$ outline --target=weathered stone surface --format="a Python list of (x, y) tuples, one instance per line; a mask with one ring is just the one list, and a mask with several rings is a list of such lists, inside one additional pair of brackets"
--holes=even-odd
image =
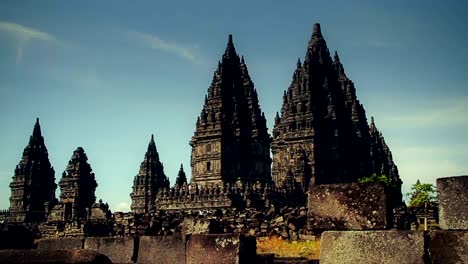
[(327, 264), (348, 263), (387, 264), (403, 263), (408, 264), (424, 263), (424, 233), (412, 231), (327, 231), (322, 234), (321, 241), (320, 264)]
[(255, 237), (244, 237), (243, 235), (235, 234), (221, 234), (217, 235), (211, 234), (213, 235), (192, 235), (187, 243), (186, 254), (186, 264), (193, 264), (203, 263), (207, 264), (230, 263), (235, 264), (250, 263), (256, 259), (256, 244)]
[(308, 44), (304, 62), (298, 61), (290, 85), (284, 93), (282, 106), (275, 118), (273, 132), (273, 140), (271, 146), (273, 157), (272, 172), (274, 181), (280, 186), (289, 184), (291, 178), (301, 186), (302, 190), (307, 191), (311, 181), (320, 184), (328, 184), (356, 182), (358, 178), (375, 174), (379, 175), (386, 174), (396, 186), (395, 192), (391, 192), (390, 199), (392, 205), (401, 204), (401, 181), (390, 150), (382, 135), (377, 129), (373, 120), (369, 126), (365, 111), (356, 94), (356, 89), (353, 82), (348, 77), (337, 53), (332, 58), (321, 30), (320, 24), (314, 24), (312, 36)]
[(380, 184), (363, 184), (354, 183), (350, 184), (331, 184), (311, 186), (308, 201), (309, 224), (312, 229), (333, 230), (353, 230), (382, 229), (386, 229), (386, 197), (384, 187)]
[(468, 231), (448, 231), (443, 230), (439, 231), (430, 232), (429, 250), (429, 254), (430, 258), (432, 264), (461, 263), (468, 263)]
[(83, 263), (81, 264), (90, 263), (99, 263), (103, 264), (112, 263), (110, 259), (106, 256), (97, 252), (88, 250), (0, 250), (0, 263), (7, 263), (11, 264), (16, 263)]
[(83, 249), (84, 247), (84, 238), (57, 238), (53, 239), (43, 239), (37, 242), (38, 249), (45, 250), (60, 250), (79, 249)]
[(468, 176), (458, 176), (454, 177), (441, 178), (437, 179), (437, 187), (439, 195), (439, 224), (442, 229), (453, 230), (468, 230)]
[(0, 224), (0, 249), (28, 249), (33, 248), (34, 238), (33, 232), (24, 226), (18, 225), (10, 225)]
[(153, 263), (176, 264), (185, 264), (185, 243), (180, 236), (144, 236), (140, 238), (139, 245), (137, 262), (143, 264), (147, 263), (149, 264)]
[(199, 219), (192, 217), (185, 217), (183, 221), (183, 233), (184, 235), (195, 234), (209, 234), (210, 232), (210, 226), (213, 222), (208, 219)]
[(134, 254), (134, 238), (129, 237), (117, 238), (108, 237), (104, 238), (90, 238), (85, 238), (84, 249), (87, 250), (91, 250), (96, 251), (109, 257), (112, 262), (117, 263), (130, 263), (134, 262), (133, 259), (137, 257)]

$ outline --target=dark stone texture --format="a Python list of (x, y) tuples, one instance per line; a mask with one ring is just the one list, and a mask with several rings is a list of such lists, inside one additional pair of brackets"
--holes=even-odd
[(221, 234), (217, 235), (192, 235), (187, 243), (186, 254), (186, 264), (196, 264), (201, 263), (208, 264), (229, 263), (235, 264), (252, 263), (252, 261), (256, 259), (256, 244), (255, 237), (244, 237), (243, 235), (235, 234)]
[(140, 237), (137, 262), (142, 264), (146, 263), (150, 264), (151, 263), (178, 264), (185, 264), (185, 243), (180, 236), (144, 236)]
[(259, 253), (261, 254), (257, 254), (257, 257), (255, 262), (253, 263), (260, 264), (274, 264), (275, 262), (275, 255), (272, 253)]
[(43, 250), (59, 250), (78, 249), (84, 249), (84, 243), (85, 239), (83, 238), (56, 238), (54, 239), (43, 239), (37, 242), (37, 248)]
[(81, 264), (90, 263), (98, 263), (103, 264), (112, 263), (110, 259), (106, 256), (98, 253), (94, 251), (86, 250), (0, 250), (0, 263), (7, 263), (11, 264), (16, 263), (83, 263)]
[(375, 174), (380, 175), (385, 174), (390, 178), (396, 187), (391, 196), (392, 207), (402, 203), (401, 192), (401, 182), (397, 168), (393, 161), (392, 154), (382, 135), (377, 129), (373, 119), (368, 126), (366, 114), (363, 106), (357, 98), (355, 84), (346, 76), (343, 65), (337, 53), (332, 58), (320, 28), (320, 24), (315, 24), (311, 38), (309, 42), (303, 64), (299, 59), (290, 85), (284, 93), (281, 111), (276, 115), (273, 131), (273, 140), (271, 146), (273, 157), (272, 176), (277, 185), (286, 185), (292, 177), (306, 192), (311, 183), (328, 184), (356, 182), (359, 178)]
[(308, 218), (310, 228), (321, 230), (355, 230), (386, 229), (386, 197), (384, 187), (380, 184), (365, 184), (353, 183), (351, 184), (328, 184), (311, 186), (308, 203)]
[(47, 149), (41, 131), (38, 117), (28, 144), (25, 148), (21, 160), (15, 169), (13, 179), (10, 185), (11, 192), (9, 213), (5, 220), (8, 222), (28, 222), (39, 223), (44, 221), (46, 217), (46, 212), (56, 200), (55, 195), (56, 186), (55, 181), (55, 172), (49, 161)]
[(325, 231), (321, 237), (321, 241), (320, 264), (326, 264), (349, 263), (384, 264), (393, 264), (397, 263), (414, 264), (424, 264), (424, 233), (412, 231)]
[(0, 224), (0, 249), (29, 249), (33, 248), (34, 244), (34, 235), (32, 231), (24, 226), (18, 225), (10, 225)]
[(84, 250), (91, 250), (96, 251), (109, 257), (112, 262), (117, 263), (132, 263), (136, 256), (134, 256), (134, 238), (129, 237), (119, 238), (113, 238), (109, 237), (105, 238), (93, 238), (89, 237), (91, 238), (86, 238), (84, 245)]
[(229, 35), (227, 46), (214, 74), (211, 84), (207, 92), (202, 110), (196, 122), (196, 128), (190, 143), (192, 147), (191, 163), (192, 169), (192, 179), (190, 183), (205, 187), (217, 185), (221, 186), (227, 183), (266, 182), (271, 182), (270, 136), (267, 131), (265, 114), (260, 110), (258, 95), (253, 82), (250, 78), (244, 58), (240, 58), (235, 49), (231, 35)]
[(460, 263), (468, 263), (468, 231), (448, 231), (442, 230), (438, 231), (430, 232), (429, 250), (428, 250), (430, 258), (432, 264), (442, 264), (453, 263), (451, 264)]
[(442, 229), (449, 230), (468, 230), (468, 176), (454, 176), (456, 177), (438, 178), (437, 181), (437, 188), (439, 196), (439, 224)]

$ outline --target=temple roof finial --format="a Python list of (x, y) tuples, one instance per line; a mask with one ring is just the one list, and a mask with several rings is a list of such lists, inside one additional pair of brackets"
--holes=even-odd
[(322, 34), (321, 31), (321, 27), (319, 23), (315, 23), (313, 26), (313, 34)]
[(232, 34), (229, 34), (228, 41), (226, 48), (225, 53), (223, 57), (224, 58), (229, 58), (233, 59), (236, 58), (237, 54), (236, 53), (235, 47), (234, 47)]
[(300, 68), (302, 65), (300, 58), (298, 58), (297, 63), (297, 68)]
[(336, 62), (340, 62), (340, 59), (338, 54), (336, 50), (335, 49), (334, 56), (334, 61)]

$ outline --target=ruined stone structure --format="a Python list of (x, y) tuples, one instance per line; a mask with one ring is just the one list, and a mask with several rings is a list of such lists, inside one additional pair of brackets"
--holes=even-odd
[(135, 176), (133, 186), (133, 191), (130, 195), (132, 200), (131, 210), (135, 213), (148, 213), (151, 211), (155, 210), (155, 201), (157, 193), (160, 189), (169, 187), (169, 180), (164, 173), (163, 165), (160, 161), (153, 135), (152, 134), (143, 162), (141, 163), (139, 173)]
[(229, 35), (227, 46), (215, 72), (199, 118), (197, 119), (195, 132), (190, 143), (192, 147), (191, 163), (192, 169), (192, 182), (200, 186), (221, 185), (228, 183), (267, 182), (271, 181), (270, 165), (271, 161), (269, 153), (270, 149), (270, 137), (267, 131), (265, 115), (260, 110), (257, 93), (250, 77), (243, 57), (239, 58), (236, 52), (231, 35)]
[(8, 222), (42, 222), (46, 217), (47, 211), (55, 200), (55, 191), (57, 186), (55, 183), (55, 172), (49, 161), (47, 149), (44, 142), (38, 117), (28, 144), (24, 149), (22, 159), (16, 167), (10, 184), (11, 192), (9, 212), (5, 220)]
[(291, 85), (284, 93), (281, 114), (277, 113), (274, 126), (272, 147), (273, 159), (272, 177), (275, 182), (282, 185), (288, 184), (292, 178), (299, 183), (303, 190), (307, 191), (311, 183), (318, 184), (355, 182), (362, 177), (369, 176), (373, 173), (388, 175), (401, 185), (396, 167), (392, 160), (390, 152), (381, 135), (373, 124), (369, 129), (364, 108), (357, 98), (354, 84), (346, 75), (342, 64), (337, 53), (331, 58), (319, 24), (315, 24), (303, 63), (298, 60)]
[(67, 166), (66, 171), (63, 172), (62, 177), (59, 183), (60, 189), (61, 190), (60, 201), (63, 207), (64, 217), (64, 221), (75, 221), (88, 219), (88, 214), (87, 210), (96, 202), (95, 192), (97, 185), (94, 174), (89, 163), (87, 162), (88, 158), (82, 147), (78, 147), (74, 152)]

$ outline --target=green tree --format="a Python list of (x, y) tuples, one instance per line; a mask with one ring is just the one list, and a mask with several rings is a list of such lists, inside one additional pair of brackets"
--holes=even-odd
[(409, 207), (418, 208), (424, 208), (424, 230), (427, 231), (427, 206), (437, 206), (437, 194), (435, 186), (431, 184), (421, 184), (419, 180), (417, 181), (411, 188), (411, 192), (407, 193), (407, 195), (410, 199), (409, 203)]
[(435, 186), (431, 184), (421, 183), (418, 179), (417, 181), (411, 188), (411, 192), (410, 192), (406, 194), (409, 198), (409, 207), (424, 207), (428, 205), (433, 206), (437, 205), (437, 194)]

